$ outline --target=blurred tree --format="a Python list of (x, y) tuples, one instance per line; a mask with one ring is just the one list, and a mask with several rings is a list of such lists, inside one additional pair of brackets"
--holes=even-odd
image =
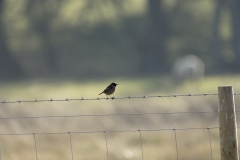
[(44, 64), (46, 64), (45, 68), (46, 66), (45, 74), (48, 75), (48, 74), (55, 75), (57, 74), (59, 68), (58, 65), (58, 61), (57, 52), (51, 40), (52, 40), (51, 34), (52, 32), (51, 28), (51, 24), (57, 13), (57, 9), (59, 8), (60, 0), (51, 1), (45, 0), (37, 0), (35, 1), (29, 0), (27, 4), (26, 11), (28, 17), (31, 24), (32, 30), (37, 33), (41, 37), (41, 41), (43, 48), (42, 55), (43, 53), (43, 59), (45, 60)]
[(147, 34), (142, 42), (140, 42), (139, 47), (139, 51), (141, 58), (140, 66), (139, 69), (140, 73), (142, 73), (146, 74), (166, 72), (166, 70), (169, 66), (167, 63), (167, 55), (165, 46), (166, 38), (167, 38), (169, 33), (167, 23), (167, 15), (164, 13), (163, 8), (163, 4), (162, 0), (148, 0), (148, 7), (149, 25), (149, 29), (146, 34)]
[(4, 32), (4, 27), (2, 19), (2, 15), (3, 10), (4, 0), (0, 0), (0, 80), (13, 79), (22, 78), (24, 75), (23, 70), (22, 72), (21, 67), (14, 58), (11, 54), (9, 50), (8, 49), (6, 39)]
[[(212, 30), (212, 34), (211, 39), (209, 45), (210, 45), (209, 50), (209, 55), (212, 55), (212, 60), (213, 58), (212, 64), (213, 62), (212, 66), (213, 66), (211, 70), (216, 71), (218, 71), (220, 74), (225, 67), (226, 64), (224, 59), (222, 50), (223, 48), (223, 43), (220, 37), (220, 32), (219, 30), (220, 28), (221, 12), (224, 7), (224, 1), (222, 0), (216, 0), (215, 3), (215, 7), (213, 19)], [(224, 63), (225, 65), (223, 65)]]
[[(233, 60), (228, 57), (227, 53), (231, 37), (229, 27), (225, 22), (228, 17), (227, 2), (223, 0), (217, 0), (213, 1), (203, 0), (194, 1), (190, 0), (142, 0), (137, 2), (134, 0), (85, 0), (81, 1), (75, 0), (66, 1), (62, 0), (26, 0), (18, 2), (21, 6), (15, 5), (14, 1), (4, 1), (9, 2), (4, 11), (4, 25), (9, 27), (7, 34), (0, 30), (0, 46), (5, 46), (5, 50), (7, 50), (6, 41), (2, 36), (8, 36), (7, 39), (10, 47), (21, 59), (18, 60), (29, 75), (41, 76), (45, 77), (52, 76), (73, 76), (77, 75), (81, 77), (101, 75), (123, 75), (135, 73), (153, 74), (168, 73), (171, 64), (175, 59), (188, 54), (193, 54), (198, 56), (208, 63), (207, 69), (212, 68), (212, 72), (225, 70), (227, 68), (232, 69)], [(233, 43), (236, 49), (239, 45), (238, 30), (239, 23), (232, 21), (235, 31)], [(233, 0), (234, 5), (231, 9), (234, 20), (238, 18), (237, 2)], [(227, 30), (228, 37), (223, 39), (222, 32)], [(21, 7), (21, 18), (18, 17), (19, 11)], [(117, 59), (114, 67), (110, 64)], [(213, 17), (211, 16), (213, 12), (215, 13)], [(11, 53), (6, 55), (11, 57)], [(11, 23), (17, 20), (17, 23)], [(2, 51), (4, 47), (0, 47)]]
[(240, 71), (240, 62), (239, 64), (240, 56), (240, 17), (239, 19), (240, 15), (240, 1), (238, 0), (233, 0), (232, 2), (231, 0), (230, 10), (231, 8), (232, 22), (233, 38), (232, 42), (234, 51), (235, 53), (235, 57), (234, 66), (235, 70)]

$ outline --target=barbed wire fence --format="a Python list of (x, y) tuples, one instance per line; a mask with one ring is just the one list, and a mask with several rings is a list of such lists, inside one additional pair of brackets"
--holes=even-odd
[[(2, 104), (13, 103), (28, 103), (45, 102), (61, 102), (78, 101), (94, 101), (109, 100), (131, 99), (138, 99), (155, 98), (164, 98), (181, 97), (189, 97), (206, 96), (216, 96), (219, 94), (215, 93), (209, 93), (211, 94), (206, 93), (194, 94), (190, 93), (188, 94), (180, 94), (162, 95), (151, 95), (135, 96), (117, 97), (113, 97), (107, 98), (109, 97), (103, 98), (98, 97), (96, 98), (85, 98), (83, 97), (79, 98), (75, 98), (71, 99), (71, 98), (60, 99), (56, 99), (50, 98), (52, 99), (47, 99), (37, 100), (39, 99), (31, 100), (22, 100), (6, 101), (8, 100), (1, 101)], [(235, 92), (234, 95), (240, 95), (240, 93)]]
[[(175, 146), (176, 154), (176, 159), (179, 160), (179, 155), (178, 140), (177, 135), (178, 131), (185, 130), (187, 131), (192, 130), (206, 130), (208, 134), (209, 147), (210, 151), (210, 156), (211, 160), (213, 160), (211, 130), (219, 129), (219, 125), (214, 127), (186, 128), (173, 128), (151, 129), (127, 130), (100, 130), (90, 131), (68, 132), (70, 131), (64, 132), (38, 132), (30, 133), (32, 132), (24, 133), (0, 133), (0, 136), (16, 136), (29, 135), (33, 135), (36, 159), (37, 160), (39, 159), (38, 154), (38, 150), (36, 136), (41, 135), (55, 135), (59, 134), (64, 135), (64, 134), (69, 135), (69, 140), (71, 155), (71, 159), (74, 160), (74, 157), (72, 141), (72, 134), (86, 134), (99, 133), (103, 133), (106, 147), (106, 159), (109, 160), (108, 136), (106, 135), (109, 133), (115, 133), (124, 132), (122, 133), (131, 132), (139, 132), (139, 137), (140, 147), (142, 154), (141, 158), (144, 160), (144, 149), (142, 137), (142, 132), (148, 132), (169, 131), (173, 131), (174, 135)], [(7, 105), (11, 103), (11, 104), (15, 103), (19, 104), (20, 103), (27, 103), (50, 102), (62, 102), (77, 101), (81, 101), (88, 100), (86, 101), (107, 100), (137, 99), (156, 98), (166, 98), (185, 97), (214, 96), (218, 96), (218, 93), (210, 94), (205, 93), (199, 94), (193, 94), (181, 94), (161, 95), (145, 96), (147, 95), (141, 96), (134, 96), (103, 98), (87, 98), (69, 99), (70, 98), (63, 99), (55, 99), (31, 100), (23, 100), (7, 101), (5, 100), (0, 103)], [(128, 115), (128, 116), (151, 115), (160, 115), (165, 114), (163, 115), (176, 114), (200, 114), (217, 113), (218, 111), (215, 110), (211, 111), (196, 111), (188, 112), (190, 111), (174, 112), (156, 112), (134, 113), (127, 113), (105, 114), (89, 114), (67, 115), (60, 116), (60, 115), (36, 116), (22, 116), (4, 117), (0, 117), (0, 119), (29, 119), (62, 118), (85, 117), (95, 117), (120, 116), (124, 116)], [(2, 153), (0, 149), (0, 160), (2, 160)], [(240, 93), (235, 92), (234, 95), (236, 96), (240, 95)], [(240, 112), (240, 110), (236, 110), (236, 112)]]

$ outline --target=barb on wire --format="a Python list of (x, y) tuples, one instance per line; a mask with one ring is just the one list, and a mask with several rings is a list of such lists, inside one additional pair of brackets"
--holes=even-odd
[[(155, 95), (133, 96), (120, 97), (102, 98), (99, 97), (95, 98), (82, 98), (84, 97), (72, 99), (68, 98), (62, 99), (52, 99), (54, 98), (49, 99), (37, 100), (39, 99), (33, 100), (25, 100), (7, 101), (5, 100), (1, 102), (2, 104), (11, 103), (23, 103), (40, 102), (61, 102), (78, 101), (82, 101), (87, 100), (89, 101), (110, 100), (108, 99), (112, 100), (127, 99), (139, 99), (156, 98), (165, 98), (178, 97), (182, 97), (205, 96), (214, 96), (219, 95), (215, 93), (213, 94), (202, 93), (198, 94), (193, 94), (189, 93), (191, 94), (180, 94), (162, 95)], [(234, 95), (240, 95), (239, 93), (234, 93)]]

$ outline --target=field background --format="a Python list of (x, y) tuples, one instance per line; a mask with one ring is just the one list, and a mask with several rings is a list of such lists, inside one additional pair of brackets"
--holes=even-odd
[[(17, 82), (5, 82), (0, 84), (0, 101), (11, 101), (20, 100), (80, 98), (96, 98), (101, 91), (110, 83), (114, 81), (119, 84), (114, 97), (128, 96), (161, 95), (199, 93), (217, 93), (217, 87), (223, 85), (233, 85), (235, 92), (240, 92), (239, 75), (226, 75), (224, 76), (209, 76), (197, 81), (187, 81), (177, 84), (170, 77), (152, 77), (144, 78), (140, 77), (124, 78), (116, 78), (104, 80), (80, 81), (73, 81), (67, 80), (63, 81), (51, 80), (36, 80)], [(155, 115), (119, 116), (59, 118), (25, 119), (0, 119), (1, 133), (28, 133), (61, 132), (93, 131), (102, 130), (126, 130), (176, 128), (194, 128), (201, 127), (205, 128), (218, 126), (217, 113), (208, 113), (206, 114), (189, 114)], [(134, 113), (151, 112), (173, 112), (196, 111), (217, 111), (218, 107), (218, 101), (217, 96), (206, 96), (203, 97), (150, 98), (146, 99), (86, 101), (55, 102), (0, 104), (0, 117), (64, 115), (93, 114)], [(186, 130), (177, 132), (179, 159), (204, 160), (211, 159), (208, 132), (208, 130)], [(150, 160), (155, 160), (159, 159), (168, 160), (176, 159), (176, 154), (174, 132), (170, 131), (142, 132), (142, 138), (144, 158)], [(133, 160), (141, 159), (142, 155), (139, 132), (122, 132), (120, 133), (107, 133), (109, 159), (114, 160), (130, 159)], [(104, 132), (99, 133), (83, 134), (72, 134), (72, 141), (74, 160), (80, 160), (107, 159)], [(71, 160), (71, 151), (68, 134), (56, 134), (54, 135), (36, 135), (38, 155), (39, 160)], [(33, 135), (22, 135), (20, 136), (0, 136), (0, 147), (2, 160), (31, 160), (36, 159)], [(218, 129), (211, 129), (211, 134), (213, 158), (215, 160), (220, 159), (219, 138)], [(235, 96), (236, 110), (240, 110), (240, 96)], [(237, 112), (237, 119), (240, 124), (239, 112)]]

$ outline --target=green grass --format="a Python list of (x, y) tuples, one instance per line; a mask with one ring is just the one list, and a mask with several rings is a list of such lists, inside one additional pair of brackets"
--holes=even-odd
[(71, 96), (76, 97), (97, 97), (100, 92), (108, 85), (112, 82), (118, 83), (117, 90), (114, 96), (142, 95), (147, 94), (155, 94), (187, 93), (217, 93), (218, 86), (227, 85), (233, 85), (235, 90), (236, 91), (240, 91), (239, 75), (226, 75), (224, 76), (210, 76), (200, 80), (190, 81), (190, 80), (180, 83), (174, 83), (174, 80), (168, 77), (153, 77), (147, 78), (143, 77), (131, 78), (124, 78), (118, 77), (99, 81), (95, 80), (85, 81), (80, 81), (64, 80), (66, 81), (51, 80), (43, 81), (45, 80), (37, 81), (39, 80), (16, 82), (0, 83), (0, 92), (1, 100), (18, 98), (19, 99), (26, 98), (30, 99), (35, 98), (70, 98)]
[[(201, 80), (193, 81), (187, 81), (176, 84), (173, 80), (168, 77), (147, 77), (149, 78), (137, 77), (124, 78), (118, 77), (105, 80), (76, 81), (68, 80), (63, 81), (51, 80), (39, 80), (16, 82), (0, 83), (0, 101), (7, 100), (15, 100), (54, 99), (76, 98), (87, 97), (94, 98), (110, 83), (114, 81), (119, 84), (114, 96), (143, 95), (153, 95), (157, 94), (166, 95), (174, 93), (176, 94), (195, 93), (217, 93), (217, 87), (223, 85), (233, 85), (236, 92), (240, 92), (239, 75), (228, 75), (224, 76), (210, 76)], [(58, 118), (30, 119), (10, 119), (6, 120), (0, 119), (1, 129), (1, 133), (67, 132), (82, 131), (111, 130), (122, 130), (129, 129), (133, 130), (146, 129), (200, 127), (218, 126), (217, 113), (212, 114), (187, 114), (165, 115), (120, 116), (94, 117)], [(27, 116), (66, 115), (91, 114), (131, 113), (142, 112), (164, 112), (187, 111), (208, 111), (217, 110), (218, 103), (217, 96), (208, 97), (187, 97), (120, 100), (82, 101), (60, 102), (52, 102), (9, 104), (0, 104), (1, 108), (0, 117)], [(176, 159), (175, 144), (173, 130), (168, 131), (152, 132), (142, 132), (142, 139), (145, 159), (162, 159), (167, 160)], [(179, 159), (210, 159), (210, 153), (208, 135), (207, 130), (193, 130), (189, 131), (177, 131), (177, 135), (179, 147)], [(128, 159), (141, 159), (141, 151), (139, 137), (139, 132), (107, 133), (109, 152), (109, 158), (117, 160)], [(72, 134), (74, 159), (106, 159), (106, 154), (104, 132), (89, 134)], [(71, 159), (71, 156), (68, 133), (61, 135), (36, 135), (37, 146), (39, 159)], [(0, 136), (0, 147), (2, 155), (2, 159), (35, 159), (35, 153), (33, 135), (25, 136)], [(213, 153), (213, 159), (220, 159), (218, 129), (211, 130)], [(239, 99), (236, 95), (236, 108), (238, 108)]]

